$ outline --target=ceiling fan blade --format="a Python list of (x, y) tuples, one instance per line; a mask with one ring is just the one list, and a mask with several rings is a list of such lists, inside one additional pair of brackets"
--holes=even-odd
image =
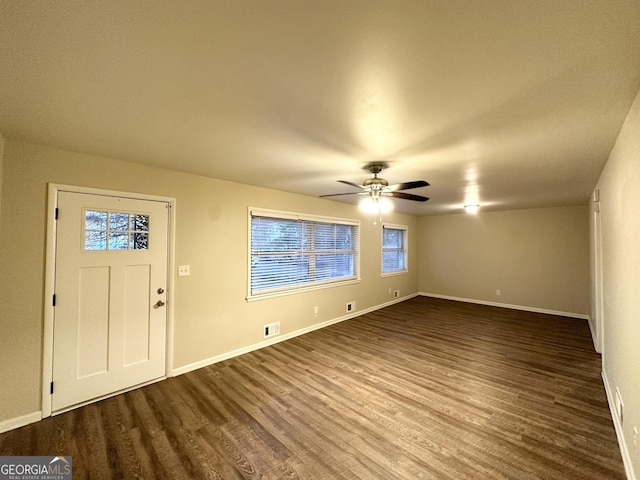
[(408, 200), (423, 202), (426, 202), (430, 198), (417, 195), (400, 192), (392, 192), (391, 194), (394, 198), (398, 198)]
[(385, 190), (393, 192), (400, 190), (404, 190), (416, 188), (425, 187), (430, 185), (429, 183), (423, 180), (414, 181), (396, 184), (388, 186)]
[(333, 194), (321, 195), (318, 197), (329, 197), (347, 195), (361, 195), (366, 192), (349, 192), (347, 193), (341, 193)]
[(361, 185), (356, 184), (348, 181), (338, 180), (338, 182), (346, 184), (357, 188), (363, 189), (365, 188)]

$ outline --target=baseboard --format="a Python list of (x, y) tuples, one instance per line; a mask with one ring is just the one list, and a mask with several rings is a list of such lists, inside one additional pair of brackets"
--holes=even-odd
[(308, 327), (284, 334), (276, 336), (260, 342), (227, 352), (196, 362), (173, 369), (171, 376), (176, 376), (226, 360), (294, 338), (319, 329), (369, 313), (418, 296), (420, 294), (416, 293), (372, 307), (350, 313), (346, 315), (315, 324)]
[(615, 403), (613, 393), (604, 369), (602, 372), (602, 377), (609, 407), (613, 421), (614, 427), (618, 441), (625, 470), (626, 475), (628, 480), (637, 480), (633, 467), (630, 452), (624, 439), (623, 427), (615, 410)]
[(511, 309), (559, 316), (589, 320), (589, 315), (581, 314), (570, 312), (559, 311), (539, 308), (493, 302), (452, 296), (421, 292), (418, 295), (443, 299), (477, 304)]
[(596, 331), (596, 327), (594, 325), (594, 320), (590, 317), (588, 317), (588, 323), (595, 351), (599, 353), (602, 353), (600, 348), (598, 342)]
[(32, 413), (0, 422), (0, 433), (2, 433), (34, 423), (40, 421), (42, 418), (42, 411), (37, 411)]

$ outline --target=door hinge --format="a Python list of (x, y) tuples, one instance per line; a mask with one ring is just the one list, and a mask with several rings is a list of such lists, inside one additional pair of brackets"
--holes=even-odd
[(59, 216), (59, 209), (57, 206), (55, 209), (55, 220), (58, 220)]
[(54, 306), (55, 308), (56, 304), (56, 294), (53, 294), (52, 306)]
[(50, 384), (50, 394), (53, 394), (54, 392), (54, 384), (53, 380)]

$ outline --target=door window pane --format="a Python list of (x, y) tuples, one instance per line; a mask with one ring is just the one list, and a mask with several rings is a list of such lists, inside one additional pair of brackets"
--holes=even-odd
[(86, 230), (106, 230), (107, 220), (107, 212), (93, 211), (85, 211), (85, 226)]
[(128, 240), (129, 234), (126, 232), (116, 232), (110, 231), (108, 238), (108, 250), (128, 250)]
[(148, 250), (148, 233), (132, 232), (131, 235), (131, 240), (130, 249), (137, 250)]
[(107, 243), (106, 240), (106, 231), (85, 231), (85, 241), (84, 245), (86, 250), (106, 250)]
[(131, 214), (132, 224), (132, 230), (137, 231), (149, 231), (149, 216), (147, 215)]
[(109, 226), (110, 230), (126, 231), (129, 230), (129, 214), (125, 213), (109, 213)]

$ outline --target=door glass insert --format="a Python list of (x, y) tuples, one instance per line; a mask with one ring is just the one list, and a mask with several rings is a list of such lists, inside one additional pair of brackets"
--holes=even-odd
[(91, 251), (100, 251), (109, 250), (113, 251), (132, 250), (148, 250), (149, 242), (149, 215), (127, 212), (118, 212), (85, 210), (83, 231), (84, 235), (84, 250)]

